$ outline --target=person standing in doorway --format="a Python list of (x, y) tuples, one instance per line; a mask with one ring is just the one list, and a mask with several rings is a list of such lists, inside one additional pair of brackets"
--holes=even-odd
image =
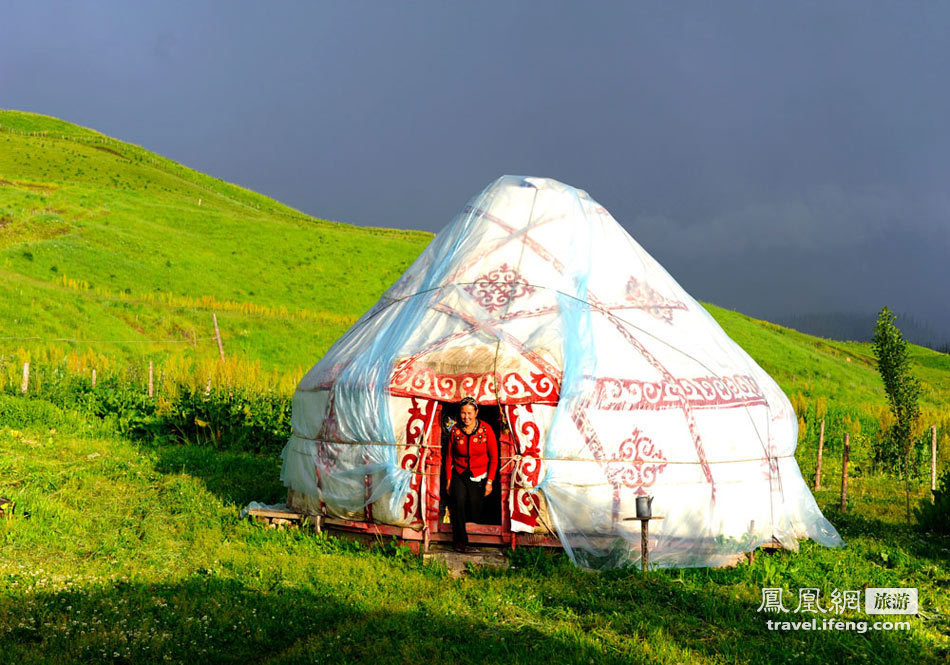
[(446, 490), (450, 498), (450, 515), (455, 551), (470, 552), (465, 524), (472, 517), (477, 518), (481, 514), (483, 499), (491, 494), (498, 464), (499, 449), (496, 437), (490, 426), (478, 419), (478, 405), (474, 398), (466, 397), (460, 403), (460, 423), (452, 427), (445, 463)]

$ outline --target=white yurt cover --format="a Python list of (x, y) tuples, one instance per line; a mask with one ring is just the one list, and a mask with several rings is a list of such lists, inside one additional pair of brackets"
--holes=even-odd
[[(653, 495), (652, 513), (665, 519), (651, 522), (651, 564), (658, 566), (716, 565), (774, 539), (792, 550), (804, 536), (831, 547), (844, 544), (835, 529), (822, 515), (796, 464), (797, 418), (782, 390), (606, 211), (585, 192), (551, 179), (504, 175), (471, 200), (379, 301), (343, 335), (301, 381), (293, 401), (293, 434), (283, 454), (282, 478), (287, 486), (345, 510), (358, 511), (371, 502), (391, 502), (393, 515), (410, 487), (412, 472), (397, 462), (397, 434), (407, 416), (392, 411), (400, 396), (427, 395), (452, 403), (470, 394), (483, 403), (503, 404), (516, 438), (537, 429), (534, 456), (516, 459), (514, 506), (535, 506), (575, 562), (593, 569), (623, 565), (639, 560), (639, 522), (622, 519), (634, 515), (636, 496)], [(511, 529), (534, 527), (518, 523), (514, 510)]]

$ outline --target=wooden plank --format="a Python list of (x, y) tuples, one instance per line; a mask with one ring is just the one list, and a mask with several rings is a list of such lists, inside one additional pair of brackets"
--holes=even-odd
[(936, 491), (936, 471), (937, 449), (937, 443), (936, 426), (932, 424), (931, 429), (931, 491)]
[(221, 362), (223, 365), (225, 362), (225, 356), (223, 348), (223, 344), (217, 320), (216, 313), (212, 313), (213, 323), (215, 334)]
[(848, 468), (849, 464), (850, 444), (850, 433), (845, 433), (843, 452), (843, 459), (841, 485), (840, 502), (840, 508), (841, 512), (846, 512), (847, 508), (846, 502), (847, 494)]
[(645, 519), (641, 519), (641, 566), (643, 572), (648, 572), (649, 568), (649, 538), (648, 531), (650, 518)]
[(290, 511), (286, 511), (262, 509), (250, 509), (248, 512), (249, 515), (255, 517), (272, 518), (276, 518), (292, 520), (299, 520), (306, 516), (302, 513)]
[(500, 549), (490, 548), (470, 553), (461, 553), (455, 552), (443, 546), (438, 546), (422, 556), (424, 561), (440, 561), (448, 568), (450, 575), (454, 578), (460, 577), (468, 572), (470, 564), (480, 566), (501, 569), (507, 569), (510, 561), (502, 553)]
[(662, 520), (665, 516), (654, 516), (644, 517), (634, 516), (632, 517), (623, 518), (623, 521), (631, 521), (635, 520), (641, 522), (641, 568), (643, 572), (649, 571), (649, 522), (653, 520)]
[(779, 541), (773, 537), (770, 542), (761, 545), (756, 549), (771, 550), (778, 550), (785, 549), (783, 545)]

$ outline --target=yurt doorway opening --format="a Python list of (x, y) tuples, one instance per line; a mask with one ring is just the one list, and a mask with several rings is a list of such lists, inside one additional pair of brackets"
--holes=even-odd
[[(483, 500), (481, 513), (469, 519), (469, 523), (488, 525), (500, 525), (502, 520), (501, 499), (501, 483), (499, 479), (502, 466), (501, 461), (501, 447), (500, 442), (498, 448), (499, 461), (495, 477), (492, 484), (492, 492)], [(450, 439), (449, 434), (453, 426), (461, 425), (460, 416), (460, 405), (456, 403), (441, 402), (442, 438), (441, 436), (442, 459), (445, 460)], [(477, 416), (479, 420), (485, 422), (492, 430), (495, 435), (496, 441), (500, 441), (501, 422), (499, 406), (495, 405), (480, 405)], [(441, 488), (440, 517), (445, 518), (446, 508), (451, 506), (451, 502), (445, 488), (448, 479), (443, 477), (441, 481)], [(443, 518), (440, 530), (451, 531), (450, 525)], [(442, 468), (444, 476), (444, 462)]]

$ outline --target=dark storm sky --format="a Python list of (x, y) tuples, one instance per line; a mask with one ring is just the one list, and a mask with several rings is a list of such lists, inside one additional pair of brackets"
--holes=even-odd
[(0, 18), (0, 106), (54, 115), (138, 144), (208, 173), (265, 193), (314, 215), (358, 224), (439, 230), (474, 192), (502, 173), (550, 176), (588, 190), (696, 297), (769, 319), (807, 312), (873, 312), (885, 304), (923, 319), (950, 340), (950, 83), (950, 4), (910, 2), (718, 3), (314, 2), (9, 3)]

